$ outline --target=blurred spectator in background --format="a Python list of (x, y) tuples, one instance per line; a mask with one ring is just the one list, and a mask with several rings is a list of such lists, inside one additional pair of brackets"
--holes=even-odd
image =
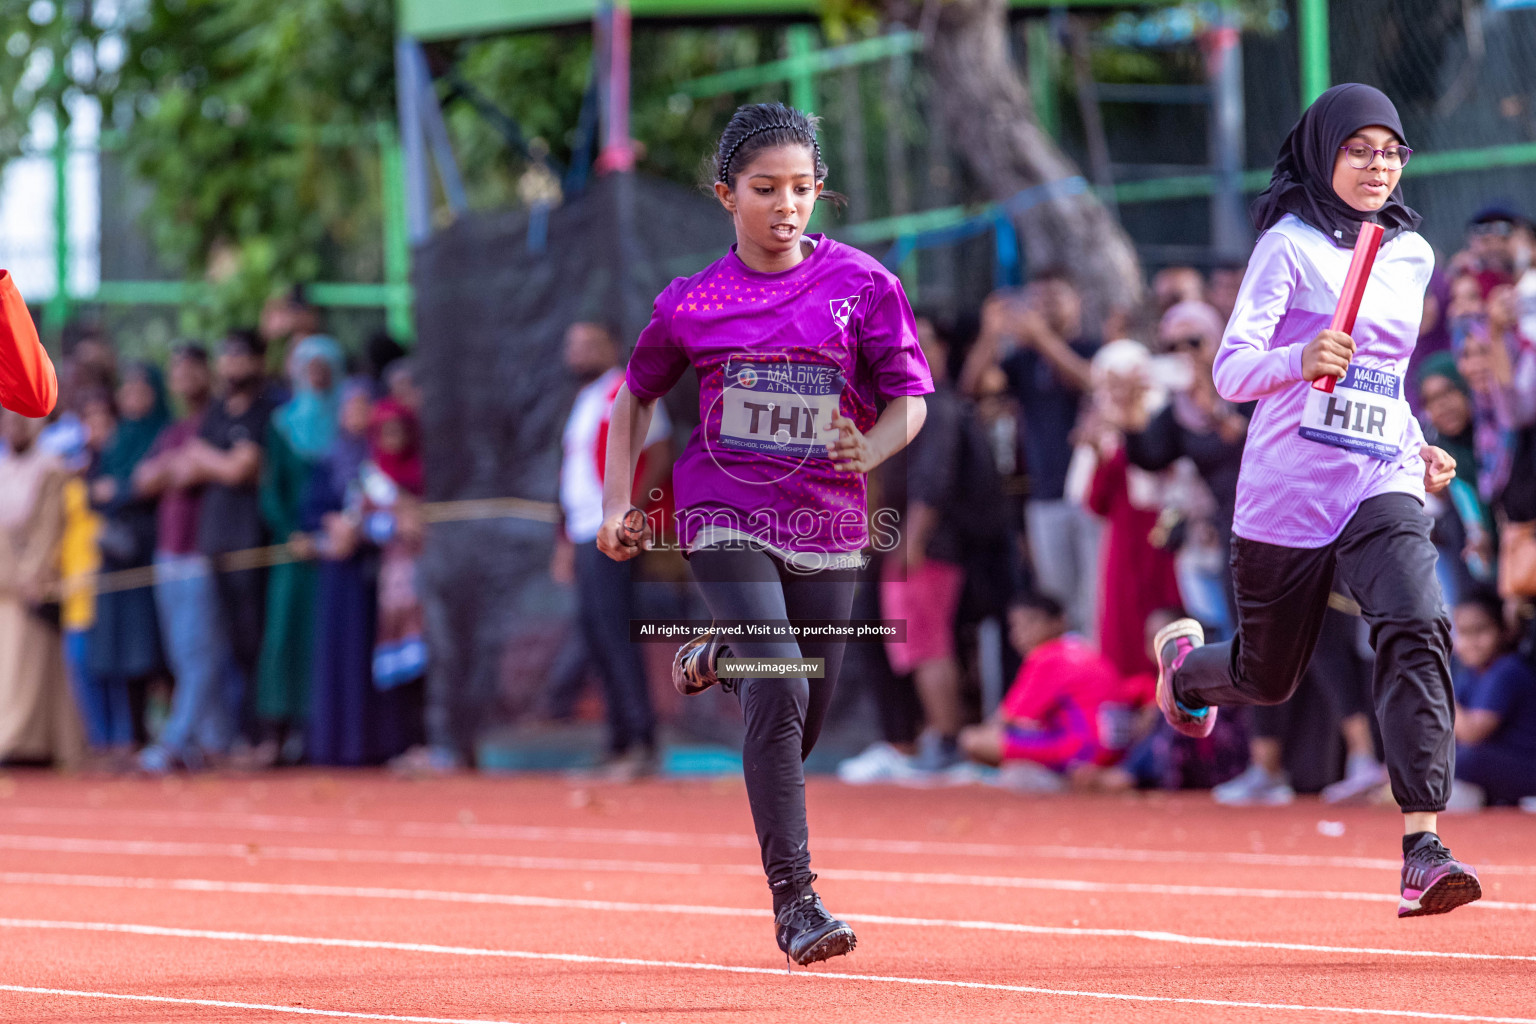
[(1159, 315), (1178, 304), (1191, 301), (1203, 301), (1207, 284), (1199, 270), (1190, 266), (1170, 266), (1157, 271), (1152, 278), (1151, 292)]
[(892, 485), (884, 492), (884, 501), (906, 499), (899, 548), (883, 560), (880, 588), (881, 617), (906, 621), (906, 642), (885, 645), (891, 668), (897, 675), (911, 675), (926, 723), (913, 767), (926, 773), (944, 770), (960, 760), (957, 743), (961, 724), (960, 665), (956, 655), (955, 618), (965, 581), (963, 544), (966, 486), (963, 478), (968, 411), (948, 379), (949, 346), (929, 316), (917, 319), (917, 336), (931, 372), (935, 390), (928, 398), (928, 415), (921, 432), (903, 452), (882, 466), (882, 481)]
[[(1452, 342), (1449, 324), (1452, 278), (1438, 263), (1426, 291), (1417, 342), (1410, 359), (1406, 377), (1409, 382), (1422, 380), (1425, 364), (1431, 357), (1451, 349)], [(1422, 418), (1423, 412), (1418, 391), (1412, 390), (1408, 397), (1413, 412)]]
[(1492, 579), (1494, 554), (1493, 525), (1489, 509), (1479, 493), (1471, 391), (1457, 368), (1454, 354), (1440, 351), (1421, 364), (1418, 391), (1423, 414), (1426, 443), (1445, 449), (1457, 461), (1457, 475), (1443, 499), (1435, 497), (1426, 506), (1436, 520), (1432, 537), (1438, 551), (1437, 574), (1447, 604), (1454, 607), (1461, 594)]
[(1234, 261), (1219, 264), (1212, 269), (1208, 288), (1204, 297), (1206, 301), (1217, 313), (1220, 326), (1224, 328), (1225, 324), (1230, 320), (1246, 270), (1246, 261)]
[(1038, 589), (1063, 604), (1071, 628), (1093, 635), (1100, 525), (1092, 514), (1064, 495), (1072, 449), (1070, 438), (1078, 419), (1082, 395), (1091, 385), (1089, 362), (1099, 346), (1099, 339), (1083, 328), (1080, 295), (1062, 270), (1045, 269), (1036, 273), (1024, 294), (994, 293), (983, 306), (981, 331), (965, 363), (959, 384), (965, 393), (977, 395), (990, 367), (1002, 366), (1022, 420), (1022, 444), (1030, 489), (1024, 520)]
[(258, 333), (264, 346), (264, 358), (273, 360), (270, 399), (273, 405), (280, 404), (292, 396), (290, 390), (297, 371), (292, 361), (299, 343), (323, 330), (323, 317), (320, 309), (309, 300), (307, 289), (301, 285), (296, 285), (268, 299), (262, 309), (258, 323)]
[[(61, 576), (60, 625), (62, 634), (64, 661), (77, 706), (82, 710), (101, 703), (98, 684), (89, 674), (87, 639), (95, 620), (96, 604), (96, 574), (101, 568), (102, 554), (98, 542), (102, 518), (91, 506), (87, 484), (82, 473), (69, 472), (63, 486), (62, 501), (64, 519), (60, 542), (59, 567)], [(90, 461), (109, 438), (99, 432), (94, 446), (81, 418), (75, 414), (85, 442), (80, 458)], [(101, 402), (109, 403), (109, 397), (104, 391), (93, 392)], [(88, 722), (87, 737), (93, 745), (100, 746), (100, 740), (90, 735)], [(72, 403), (77, 404), (78, 395), (70, 395)], [(109, 416), (105, 424), (108, 430), (112, 422)]]
[(423, 396), (415, 374), (415, 361), (408, 357), (394, 360), (386, 369), (383, 378), (390, 398), (419, 417), (422, 409)]
[(1518, 263), (1529, 260), (1529, 253), (1517, 253), (1517, 233), (1524, 219), (1515, 211), (1504, 204), (1494, 204), (1483, 208), (1473, 215), (1466, 229), (1466, 247), (1452, 260), (1452, 273), (1457, 276), (1470, 275), (1475, 279), (1482, 297), (1486, 298), (1496, 288), (1502, 285), (1513, 285), (1525, 268)]
[(363, 467), (360, 483), (363, 532), (369, 542), (380, 549), (375, 645), (373, 655), (373, 681), (376, 688), (387, 691), (419, 683), (426, 673), (428, 654), (424, 633), (424, 619), (418, 584), (418, 562), (423, 546), (426, 524), (421, 503), (425, 491), (420, 423), (414, 411), (388, 396), (374, 405), (369, 426), (369, 460)]
[[(1457, 353), (1457, 367), (1471, 392), (1479, 494), (1485, 503), (1494, 503), (1509, 480), (1518, 433), (1536, 421), (1536, 351), (1520, 337), (1515, 327), (1512, 289), (1501, 286), (1489, 297), (1484, 313), (1459, 312), (1452, 329)], [(1453, 307), (1459, 311), (1472, 307), (1463, 278), (1453, 290)]]
[(89, 457), (86, 448), (86, 430), (79, 413), (80, 398), (91, 392), (111, 393), (117, 386), (117, 366), (116, 355), (109, 339), (98, 325), (73, 322), (64, 329), (61, 345), (63, 356), (58, 368), (60, 394), (54, 417), (47, 422), (38, 441), (41, 450), (59, 456), (68, 470), (75, 472), (83, 470)]
[(880, 506), (899, 511), (900, 546), (881, 555), (880, 617), (905, 621), (907, 641), (884, 646), (893, 677), (880, 680), (873, 693), (880, 714), (883, 739), (838, 765), (839, 778), (855, 784), (894, 781), (928, 781), (962, 762), (957, 737), (963, 720), (959, 618), (968, 589), (975, 616), (985, 619), (993, 590), (1001, 588), (1004, 603), (1014, 583), (1007, 568), (1009, 521), (995, 454), (976, 407), (957, 393), (950, 378), (952, 338), (931, 315), (916, 315), (917, 334), (935, 383), (924, 427), (912, 443), (880, 466), (875, 480)]
[(1502, 603), (1497, 594), (1484, 589), (1467, 593), (1453, 610), (1454, 650), (1459, 665), (1455, 680), (1456, 704), (1456, 782), (1451, 801), (1452, 809), (1471, 810), (1486, 804), (1507, 805), (1536, 794), (1536, 671), (1511, 649), (1511, 640), (1504, 621)]
[(1017, 599), (1009, 611), (1009, 638), (1025, 661), (998, 711), (985, 723), (961, 730), (961, 746), (968, 756), (984, 765), (1019, 766), (1006, 781), (1013, 788), (1048, 791), (1062, 788), (1073, 771), (1105, 760), (1098, 734), (1099, 706), (1120, 693), (1120, 678), (1113, 666), (1081, 639), (1066, 634), (1067, 625), (1060, 604), (1046, 595), (1029, 595)]
[(314, 535), (314, 548), (319, 558), (314, 659), (306, 758), (313, 764), (360, 765), (381, 763), (419, 742), (421, 729), (421, 687), (397, 686), (384, 691), (374, 685), (373, 658), (376, 638), (378, 549), (364, 534), (365, 502), (363, 478), (369, 459), (369, 434), (373, 405), (371, 382), (355, 378), (341, 387), (338, 431), (331, 448), (312, 476), (305, 500), (302, 528)]
[[(156, 504), (134, 488), (133, 475), (171, 419), (160, 369), (141, 362), (126, 366), (116, 394), (116, 422), (112, 422), (112, 404), (100, 401), (86, 418), (93, 438), (102, 432), (107, 438), (86, 474), (91, 505), (102, 516), (98, 538), (102, 570), (110, 573), (153, 565), (156, 535)], [(143, 700), (131, 700), (131, 687), (141, 694), (150, 677), (164, 670), (153, 591), (147, 586), (107, 590), (97, 596), (94, 621), (86, 640), (87, 682), (82, 708), (91, 745), (127, 756), (143, 729), (132, 709)]]
[(0, 761), (47, 761), (70, 766), (83, 754), (83, 738), (78, 713), (66, 678), (58, 622), (59, 545), (63, 524), (63, 491), (66, 475), (58, 457), (39, 448), (36, 443), (44, 422), (8, 410), (0, 411), (0, 436), (6, 443), (0, 455)]
[(1084, 456), (1092, 466), (1085, 506), (1106, 521), (1099, 587), (1099, 650), (1121, 676), (1139, 675), (1155, 669), (1143, 636), (1146, 617), (1157, 609), (1179, 604), (1180, 598), (1172, 552), (1152, 545), (1150, 538), (1163, 510), (1164, 481), (1155, 474), (1128, 464), (1123, 433), (1127, 426), (1147, 423), (1149, 412), (1166, 402), (1166, 393), (1154, 388), (1151, 376), (1151, 354), (1137, 341), (1119, 340), (1105, 345), (1093, 358), (1093, 404), (1085, 419), (1081, 440)]
[[(116, 411), (111, 391), (99, 387), (71, 388), (63, 393), (79, 430), (79, 449), (67, 455), (54, 451), (70, 469), (63, 490), (64, 523), (60, 541), (60, 569), (64, 586), (60, 609), (60, 623), (64, 646), (64, 660), (88, 743), (97, 752), (105, 751), (108, 742), (103, 732), (107, 701), (102, 682), (93, 674), (89, 637), (96, 620), (97, 596), (94, 575), (101, 570), (103, 555), (100, 541), (104, 517), (91, 500), (88, 474), (111, 442), (116, 428)], [(57, 434), (55, 443), (67, 449), (74, 447), (74, 441)], [(125, 688), (122, 703), (128, 702)], [(41, 435), (37, 446), (42, 451)], [(126, 706), (121, 711), (127, 720)]]
[[(646, 674), (636, 646), (630, 642), (629, 623), (636, 613), (632, 562), (610, 560), (594, 544), (603, 520), (602, 489), (609, 415), (625, 371), (615, 334), (603, 324), (579, 321), (568, 328), (564, 343), (565, 368), (582, 383), (565, 425), (560, 480), (560, 501), (563, 519), (551, 569), (556, 580), (576, 584), (579, 624), (603, 684), (609, 726), (608, 751), (597, 768), (600, 774), (622, 781), (653, 773), (659, 768), (655, 719)], [(659, 403), (638, 461), (633, 504), (644, 509), (652, 491), (671, 475), (670, 421)]]
[[(216, 366), (221, 391), (206, 411), (197, 437), (178, 453), (178, 484), (203, 487), (198, 526), (198, 551), (209, 558), (264, 545), (266, 538), (258, 491), (263, 459), (263, 448), (273, 411), (263, 371), (264, 346), (256, 332), (239, 330), (229, 333), (220, 344)], [(232, 651), (232, 670), (227, 677), (226, 711), (246, 735), (255, 734), (253, 710), (247, 706), (259, 663), (264, 615), (264, 573), (257, 568), (214, 573), (217, 609)]]
[(262, 518), (273, 541), (292, 543), (301, 559), (272, 566), (267, 583), (265, 627), (256, 687), (256, 712), (264, 734), (253, 755), (258, 763), (297, 763), (303, 753), (302, 730), (309, 713), (315, 618), (316, 566), (307, 558), (314, 553), (300, 522), (305, 495), (316, 466), (329, 452), (336, 438), (340, 384), (346, 368), (340, 344), (326, 335), (312, 334), (296, 344), (288, 360), (292, 398), (273, 413), (266, 437), (259, 495)]
[[(1227, 569), (1239, 471), (1251, 410), (1228, 403), (1216, 392), (1212, 368), (1224, 328), (1217, 312), (1204, 302), (1186, 302), (1170, 308), (1159, 323), (1156, 347), (1159, 358), (1183, 364), (1178, 373), (1187, 383), (1174, 391), (1171, 401), (1145, 419), (1124, 423), (1126, 456), (1130, 465), (1151, 471), (1166, 470), (1182, 458), (1189, 458), (1214, 499), (1214, 512), (1210, 518), (1217, 550), (1213, 562), (1227, 611), (1228, 624), (1235, 622), (1235, 608)], [(1189, 594), (1185, 603), (1197, 604)]]
[(231, 664), (231, 650), (208, 557), (198, 550), (202, 487), (190, 483), (192, 470), (185, 454), (198, 437), (212, 397), (212, 377), (207, 350), (198, 343), (182, 343), (173, 350), (169, 367), (170, 390), (182, 409), (182, 417), (166, 428), (134, 473), (134, 489), (145, 500), (157, 500), (154, 593), (164, 651), (175, 680), (169, 714), (156, 743), (140, 752), (139, 767), (160, 774), (178, 766), (201, 767), (209, 757), (222, 756), (230, 746), (232, 725), (225, 697), (225, 683)]

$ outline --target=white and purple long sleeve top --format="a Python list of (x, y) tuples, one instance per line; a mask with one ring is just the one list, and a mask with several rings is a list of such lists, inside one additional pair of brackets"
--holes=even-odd
[[(1435, 260), (1430, 246), (1419, 234), (1405, 231), (1380, 247), (1352, 334), (1357, 346), (1349, 377), (1332, 397), (1316, 391), (1302, 377), (1302, 349), (1331, 322), (1352, 254), (1294, 215), (1287, 215), (1259, 238), (1214, 364), (1214, 380), (1222, 397), (1234, 403), (1258, 401), (1246, 443), (1238, 486), (1234, 534), (1249, 540), (1296, 548), (1318, 548), (1337, 538), (1362, 501), (1384, 493), (1403, 492), (1423, 500), (1422, 431), (1407, 410), (1403, 377), (1418, 336), (1424, 295)], [(1349, 398), (1368, 397), (1350, 412)]]

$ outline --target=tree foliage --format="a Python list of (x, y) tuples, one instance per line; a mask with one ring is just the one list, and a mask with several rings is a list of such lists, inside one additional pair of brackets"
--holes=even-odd
[[(583, 103), (594, 72), (592, 32), (588, 25), (578, 29), (522, 33), (468, 42), (435, 54), (452, 137), (474, 205), (493, 207), (515, 203), (517, 178), (528, 166), (528, 155), (509, 140), (507, 131), (454, 84), (459, 80), (512, 121), (525, 141), (537, 140), (559, 168), (568, 168), (580, 149)], [(640, 170), (685, 183), (697, 181), (701, 164), (739, 99), (729, 95), (694, 101), (675, 92), (679, 82), (726, 68), (751, 65), (780, 57), (778, 32), (761, 28), (703, 29), (641, 25), (633, 32), (631, 135), (641, 141)], [(761, 98), (781, 98), (772, 89)]]
[(193, 319), (208, 327), (251, 318), (269, 292), (289, 282), (313, 279), (323, 273), (366, 280), (380, 273), (381, 189), (376, 124), (394, 119), (393, 0), (14, 0), (0, 5), (0, 82), (16, 83), (0, 92), (0, 160), (18, 153), (31, 116), (75, 95), (94, 97), (102, 104), (104, 145), (117, 148), (134, 174), (152, 188), (144, 225), (165, 263), (213, 284), (213, 301)]
[(106, 120), (118, 133), (133, 171), (154, 187), (147, 225), (160, 252), (193, 272), (204, 272), (216, 287), (218, 314), (248, 318), (272, 289), (287, 282), (313, 279), (325, 270), (363, 280), (379, 274), (380, 257), (376, 243), (382, 214), (376, 123), (394, 118), (392, 0), (147, 0), (142, 13), (126, 26), (127, 57), (118, 89), (106, 98)]
[(93, 0), (11, 0), (0, 4), (0, 166), (21, 153), (35, 115), (42, 113), (62, 113), (67, 124), (71, 102), (81, 97), (113, 92), (120, 80), (122, 44), (111, 36), (111, 18), (99, 16)]

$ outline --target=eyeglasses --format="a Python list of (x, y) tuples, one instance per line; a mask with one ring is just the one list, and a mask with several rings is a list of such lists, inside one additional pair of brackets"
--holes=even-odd
[(1346, 154), (1346, 159), (1350, 166), (1356, 169), (1365, 169), (1372, 164), (1376, 156), (1380, 155), (1389, 169), (1399, 169), (1407, 164), (1413, 150), (1406, 146), (1399, 145), (1382, 148), (1374, 148), (1362, 143), (1349, 143), (1338, 148)]
[(1187, 336), (1181, 338), (1160, 340), (1158, 347), (1159, 352), (1163, 354), (1171, 354), (1183, 350), (1198, 350), (1203, 346), (1204, 342), (1200, 336)]

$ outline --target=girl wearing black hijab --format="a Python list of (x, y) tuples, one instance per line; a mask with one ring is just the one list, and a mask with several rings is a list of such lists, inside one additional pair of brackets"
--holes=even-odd
[[(1170, 624), (1154, 640), (1159, 659), (1158, 703), (1170, 725), (1187, 736), (1208, 736), (1221, 705), (1274, 705), (1289, 699), (1311, 658), (1336, 575), (1360, 605), (1377, 655), (1373, 688), (1393, 794), (1405, 816), (1400, 917), (1444, 913), (1482, 895), (1475, 871), (1454, 859), (1434, 830), (1452, 783), (1454, 750), (1449, 627), (1437, 579), (1424, 494), (1442, 491), (1455, 476), (1455, 459), (1427, 443), (1407, 406), (1403, 379), (1416, 339), (1434, 253), (1416, 231), (1421, 218), (1404, 204), (1397, 184), (1411, 153), (1391, 100), (1373, 87), (1347, 83), (1327, 90), (1306, 110), (1283, 144), (1268, 188), (1251, 206), (1258, 240), (1213, 367), (1217, 390), (1230, 403), (1256, 402), (1238, 484), (1231, 563), (1240, 627), (1229, 643), (1204, 646), (1200, 624), (1186, 618)], [(1352, 334), (1328, 330), (1362, 223), (1369, 220), (1384, 228), (1383, 238)], [(1326, 375), (1339, 378), (1332, 394), (1312, 389), (1311, 382)]]

